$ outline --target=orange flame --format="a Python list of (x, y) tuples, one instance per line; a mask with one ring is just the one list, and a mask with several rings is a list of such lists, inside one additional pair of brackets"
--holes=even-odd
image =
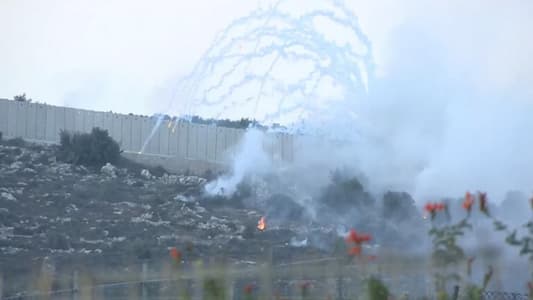
[(261, 217), (258, 222), (257, 228), (261, 231), (264, 231), (266, 228), (266, 221), (264, 217)]

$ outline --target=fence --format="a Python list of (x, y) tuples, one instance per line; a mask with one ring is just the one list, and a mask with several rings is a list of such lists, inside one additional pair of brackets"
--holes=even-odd
[[(53, 274), (48, 277), (42, 275), (37, 279), (40, 289), (35, 292), (29, 292), (7, 295), (2, 300), (57, 299), (137, 299), (142, 300), (155, 299), (202, 299), (231, 300), (254, 299), (328, 299), (345, 300), (359, 298), (365, 291), (364, 281), (370, 274), (381, 279), (396, 296), (407, 295), (407, 299), (435, 299), (432, 289), (432, 281), (427, 279), (427, 270), (423, 264), (415, 265), (409, 263), (409, 269), (405, 269), (406, 263), (376, 263), (368, 265), (347, 264), (346, 260), (332, 258), (309, 261), (296, 262), (274, 266), (268, 263), (236, 267), (204, 264), (196, 262), (183, 265), (142, 263), (138, 266), (130, 266), (130, 273), (101, 272), (97, 275), (74, 270), (67, 276)], [(483, 291), (482, 300), (529, 300), (528, 294), (495, 291)], [(464, 299), (463, 291), (459, 291), (459, 298)]]
[[(187, 168), (193, 171), (228, 164), (244, 134), (245, 130), (190, 123), (185, 121), (164, 120), (147, 144), (142, 155), (137, 155), (149, 137), (157, 122), (157, 118), (120, 114), (109, 112), (101, 112), (42, 104), (0, 99), (0, 131), (7, 137), (20, 137), (26, 140), (40, 142), (59, 143), (59, 131), (64, 130), (82, 132), (89, 132), (94, 127), (99, 127), (107, 130), (112, 137), (119, 142), (121, 148), (133, 158), (148, 163), (159, 160), (171, 161), (171, 163), (164, 162), (167, 167), (178, 169)], [(292, 135), (277, 133), (269, 133), (264, 141), (263, 148), (274, 161), (292, 161), (294, 147)]]

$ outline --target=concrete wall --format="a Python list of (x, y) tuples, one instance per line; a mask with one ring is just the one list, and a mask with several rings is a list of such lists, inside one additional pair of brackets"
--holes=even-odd
[[(155, 117), (145, 117), (104, 112), (93, 111), (33, 103), (19, 102), (0, 98), (0, 130), (6, 138), (20, 137), (26, 140), (37, 142), (58, 143), (60, 130), (64, 130), (76, 132), (90, 132), (93, 127), (99, 127), (108, 130), (109, 134), (117, 141), (128, 156), (138, 161), (154, 165), (161, 164), (174, 171), (181, 171), (187, 169), (195, 173), (200, 173), (208, 169), (215, 170), (223, 169), (228, 166), (231, 158), (236, 153), (238, 144), (245, 134), (245, 130), (212, 126), (181, 121), (164, 121), (155, 133), (142, 154), (138, 154), (157, 121)], [(270, 134), (264, 146), (265, 150), (276, 162), (287, 161), (293, 161), (293, 137), (287, 134)]]

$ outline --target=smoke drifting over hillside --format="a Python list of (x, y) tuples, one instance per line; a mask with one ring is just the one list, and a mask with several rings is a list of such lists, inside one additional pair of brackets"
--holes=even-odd
[[(312, 138), (300, 138), (293, 167), (300, 170), (298, 178), (303, 182), (325, 184), (325, 174), (338, 167), (348, 167), (368, 178), (368, 188), (375, 194), (383, 193), (390, 189), (408, 191), (419, 201), (461, 195), (468, 189), (488, 191), (493, 201), (500, 202), (507, 190), (516, 189), (529, 193), (532, 189), (533, 159), (527, 153), (533, 142), (528, 137), (533, 121), (528, 115), (533, 109), (526, 90), (518, 88), (512, 90), (480, 89), (465, 75), (463, 67), (454, 64), (445, 53), (445, 47), (418, 24), (399, 26), (389, 44), (390, 53), (387, 74), (375, 77), (370, 43), (356, 22), (356, 17), (339, 2), (308, 5), (305, 11), (290, 9), (296, 1), (282, 1), (268, 9), (260, 10), (236, 20), (221, 33), (190, 75), (180, 83), (179, 94), (188, 99), (187, 110), (225, 116), (242, 113), (246, 110), (265, 122), (286, 122), (298, 120), (291, 130), (319, 136), (314, 143)], [(329, 26), (345, 33), (339, 36), (322, 35), (320, 31)], [(241, 159), (246, 160), (252, 154), (245, 151), (236, 157), (235, 164), (242, 168)], [(342, 140), (342, 146), (329, 141), (333, 139)], [(256, 172), (260, 167), (249, 165)]]

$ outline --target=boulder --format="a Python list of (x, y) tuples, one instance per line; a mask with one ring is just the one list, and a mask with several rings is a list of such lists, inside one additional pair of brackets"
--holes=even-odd
[(102, 173), (110, 177), (116, 178), (115, 177), (117, 176), (116, 171), (117, 173), (117, 168), (111, 164), (110, 163), (106, 163), (101, 169), (101, 173)]
[(145, 169), (143, 169), (140, 174), (144, 178), (149, 180), (153, 178), (153, 177), (150, 172), (149, 170)]
[(5, 192), (1, 192), (0, 197), (8, 201), (15, 201), (17, 200), (11, 193)]

